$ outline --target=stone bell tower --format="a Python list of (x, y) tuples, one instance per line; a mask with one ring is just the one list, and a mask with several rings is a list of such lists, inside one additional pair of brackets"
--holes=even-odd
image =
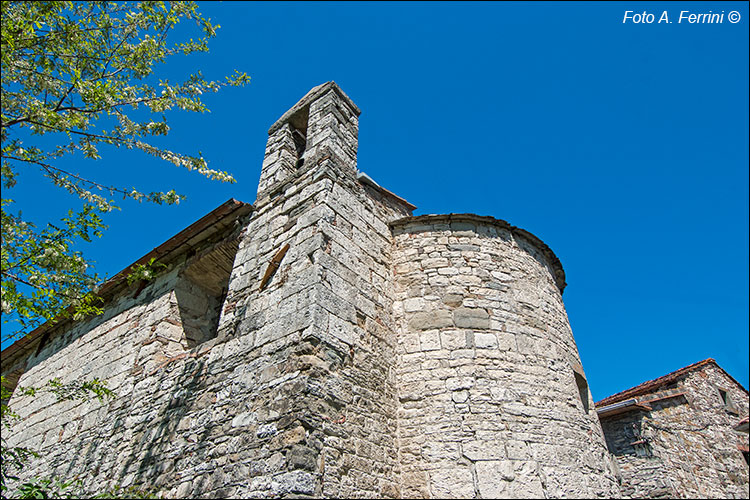
[(361, 111), (335, 83), (330, 82), (314, 88), (276, 122), (271, 126), (258, 189), (258, 200), (262, 201), (263, 195), (284, 183), (296, 180), (296, 175), (303, 171), (304, 161), (317, 155), (324, 150), (335, 156), (335, 160), (340, 166), (349, 168), (352, 172), (356, 171), (356, 163), (358, 140), (358, 117)]
[(310, 495), (392, 497), (399, 496), (396, 421), (397, 401), (393, 365), (396, 354), (390, 265), (391, 237), (388, 222), (409, 215), (414, 207), (371, 182), (358, 180), (356, 162), (359, 109), (333, 81), (314, 88), (271, 126), (254, 212), (241, 240), (220, 327), (220, 335), (237, 338), (254, 378), (246, 399), (239, 404), (241, 417), (253, 426), (249, 444), (258, 460), (278, 466), (252, 479), (242, 495), (306, 494)]

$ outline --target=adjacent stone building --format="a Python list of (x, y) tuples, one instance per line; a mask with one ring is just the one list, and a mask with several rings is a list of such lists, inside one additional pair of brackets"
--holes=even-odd
[(609, 397), (597, 403), (597, 408), (610, 452), (617, 458), (621, 474), (623, 498), (748, 498), (748, 391), (711, 359), (707, 359)]
[(111, 485), (150, 485), (169, 498), (204, 497), (541, 498), (620, 497), (615, 461), (610, 457), (563, 304), (564, 272), (553, 252), (537, 237), (502, 220), (468, 214), (411, 216), (415, 207), (356, 170), (359, 109), (333, 81), (314, 88), (271, 127), (255, 205), (230, 200), (136, 262), (143, 264), (154, 258), (166, 266), (152, 281), (128, 283), (129, 266), (99, 291), (107, 305), (103, 315), (81, 321), (44, 325), (2, 352), (2, 370), (10, 386), (35, 386), (55, 376), (65, 382), (95, 377), (105, 379), (118, 396), (109, 402), (56, 401), (51, 395), (14, 395), (10, 403), (23, 420), (23, 427), (13, 440), (43, 452), (24, 474), (59, 474), (69, 477), (85, 471), (90, 491)]

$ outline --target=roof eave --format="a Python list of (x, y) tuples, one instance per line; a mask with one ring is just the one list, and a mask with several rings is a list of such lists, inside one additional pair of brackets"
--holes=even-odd
[[(162, 258), (177, 249), (190, 239), (208, 230), (215, 224), (230, 216), (240, 217), (249, 213), (254, 209), (253, 205), (230, 198), (230, 199), (143, 256), (116, 274), (101, 286), (97, 293), (98, 296), (103, 298), (115, 290), (124, 282), (134, 266), (147, 263), (153, 258)], [(71, 320), (63, 319), (55, 321), (46, 322), (19, 339), (2, 351), (3, 364), (8, 367), (25, 351), (31, 350), (32, 346), (49, 330)]]

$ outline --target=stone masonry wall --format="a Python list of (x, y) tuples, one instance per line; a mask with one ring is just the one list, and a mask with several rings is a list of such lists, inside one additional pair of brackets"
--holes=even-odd
[[(203, 478), (211, 466), (204, 465), (217, 444), (204, 433), (214, 416), (207, 404), (214, 395), (202, 392), (206, 356), (217, 339), (209, 340), (190, 351), (190, 346), (196, 339), (189, 336), (191, 329), (183, 320), (192, 321), (198, 313), (211, 318), (209, 293), (197, 287), (184, 272), (213, 250), (235, 240), (237, 233), (230, 222), (228, 230), (211, 228), (216, 234), (192, 246), (193, 256), (179, 255), (170, 262), (167, 270), (150, 283), (135, 283), (122, 289), (108, 302), (103, 315), (61, 327), (38, 353), (26, 359), (26, 370), (18, 381), (21, 386), (41, 386), (54, 376), (64, 383), (98, 378), (105, 381), (118, 397), (103, 402), (57, 401), (51, 394), (42, 392), (33, 398), (15, 393), (9, 404), (23, 417), (22, 425), (9, 441), (9, 445), (20, 444), (38, 450), (42, 457), (32, 461), (20, 477), (58, 475), (70, 479), (80, 474), (86, 478), (85, 490), (100, 492), (115, 485), (146, 485), (162, 490), (178, 482), (183, 473)], [(211, 332), (203, 332), (203, 342)], [(193, 469), (200, 463), (203, 471)], [(210, 282), (211, 276), (205, 276), (203, 281)]]
[[(70, 478), (85, 471), (89, 480), (85, 487), (98, 489), (119, 483), (125, 486), (132, 484), (162, 484), (166, 478), (160, 473), (172, 473), (176, 460), (182, 458), (184, 441), (174, 440), (172, 450), (165, 450), (164, 439), (173, 437), (170, 428), (180, 398), (191, 391), (182, 374), (159, 368), (169, 359), (185, 353), (186, 344), (174, 289), (178, 279), (176, 269), (148, 286), (136, 300), (124, 295), (113, 303), (104, 316), (80, 324), (41, 352), (21, 378), (20, 385), (41, 385), (54, 376), (66, 383), (96, 377), (106, 381), (117, 396), (116, 400), (100, 403), (95, 400), (84, 403), (77, 401), (57, 402), (52, 395), (43, 393), (34, 398), (25, 396), (12, 398), (11, 405), (23, 418), (23, 429), (14, 436), (14, 442), (40, 450), (42, 458), (31, 462), (31, 466), (24, 471), (26, 476), (55, 474)], [(154, 378), (154, 370), (163, 374)]]
[(23, 474), (85, 474), (89, 493), (119, 484), (153, 487), (167, 498), (342, 497), (615, 497), (619, 495), (561, 298), (563, 272), (547, 247), (527, 233), (491, 218), (447, 216), (427, 224), (410, 217), (412, 206), (379, 187), (357, 180), (356, 161), (359, 109), (331, 82), (313, 89), (271, 127), (254, 211), (204, 252), (181, 260), (143, 289), (127, 288), (108, 305), (106, 315), (66, 327), (35, 357), (30, 358), (19, 385), (40, 385), (53, 375), (67, 381), (98, 377), (108, 381), (118, 398), (105, 402), (57, 402), (49, 396), (12, 398), (11, 405), (24, 419), (24, 428), (15, 441), (39, 449), (44, 457)]
[(395, 312), (399, 329), (397, 376), (399, 391), (399, 450), (402, 467), (402, 495), (409, 497), (448, 498), (584, 498), (620, 496), (589, 390), (585, 388), (582, 401), (574, 374), (580, 367), (578, 352), (570, 330), (554, 268), (542, 251), (504, 222), (485, 217), (452, 215), (415, 217), (394, 225)]
[[(710, 364), (688, 374), (668, 387), (661, 388), (658, 392), (639, 397), (638, 401), (651, 407), (651, 411), (630, 412), (601, 419), (609, 450), (617, 457), (622, 476), (623, 495), (629, 498), (748, 498), (749, 494), (747, 463), (737, 445), (747, 446), (747, 434), (734, 431), (732, 427), (742, 418), (748, 415), (748, 394), (714, 365)], [(645, 439), (652, 454), (650, 457), (637, 456), (634, 443)], [(727, 410), (718, 389), (726, 390), (735, 406)]]
[[(388, 364), (395, 356), (389, 292), (390, 233), (386, 221), (409, 215), (409, 208), (358, 182), (355, 178), (357, 110), (340, 91), (330, 85), (311, 91), (301, 112), (308, 113), (304, 161), (289, 169), (289, 151), (275, 153), (290, 128), (285, 124), (271, 132), (256, 209), (241, 235), (216, 338), (191, 347), (187, 335), (200, 310), (209, 309), (213, 296), (195, 283), (178, 279), (179, 268), (143, 289), (137, 306), (129, 298), (110, 306), (106, 316), (75, 327), (79, 340), (70, 343), (70, 334), (50, 344), (21, 379), (21, 385), (40, 384), (54, 373), (67, 381), (95, 375), (108, 381), (118, 397), (109, 404), (68, 402), (57, 403), (49, 397), (12, 399), (12, 404), (24, 418), (25, 430), (17, 440), (41, 449), (45, 457), (27, 473), (57, 472), (68, 477), (85, 469), (92, 473), (86, 487), (92, 492), (113, 484), (154, 486), (168, 497), (258, 497), (291, 495), (389, 497), (399, 496), (395, 428), (396, 403), (393, 371)], [(261, 290), (261, 282), (271, 261), (288, 245), (279, 266)], [(273, 159), (287, 162), (279, 169)]]

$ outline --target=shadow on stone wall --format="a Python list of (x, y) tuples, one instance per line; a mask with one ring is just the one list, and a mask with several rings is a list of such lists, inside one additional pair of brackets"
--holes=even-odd
[(180, 478), (174, 476), (175, 462), (188, 461), (192, 466), (178, 468), (182, 471), (188, 471), (199, 464), (205, 464), (211, 452), (209, 438), (213, 430), (222, 430), (208, 425), (192, 425), (192, 415), (205, 406), (206, 388), (206, 359), (190, 359), (164, 367), (161, 376), (141, 376), (130, 395), (118, 397), (102, 410), (99, 423), (92, 428), (94, 436), (80, 435), (69, 453), (72, 459), (63, 470), (57, 470), (66, 478), (85, 471), (89, 481), (84, 485), (90, 493), (101, 492), (106, 487), (135, 485), (153, 487), (158, 489)]

